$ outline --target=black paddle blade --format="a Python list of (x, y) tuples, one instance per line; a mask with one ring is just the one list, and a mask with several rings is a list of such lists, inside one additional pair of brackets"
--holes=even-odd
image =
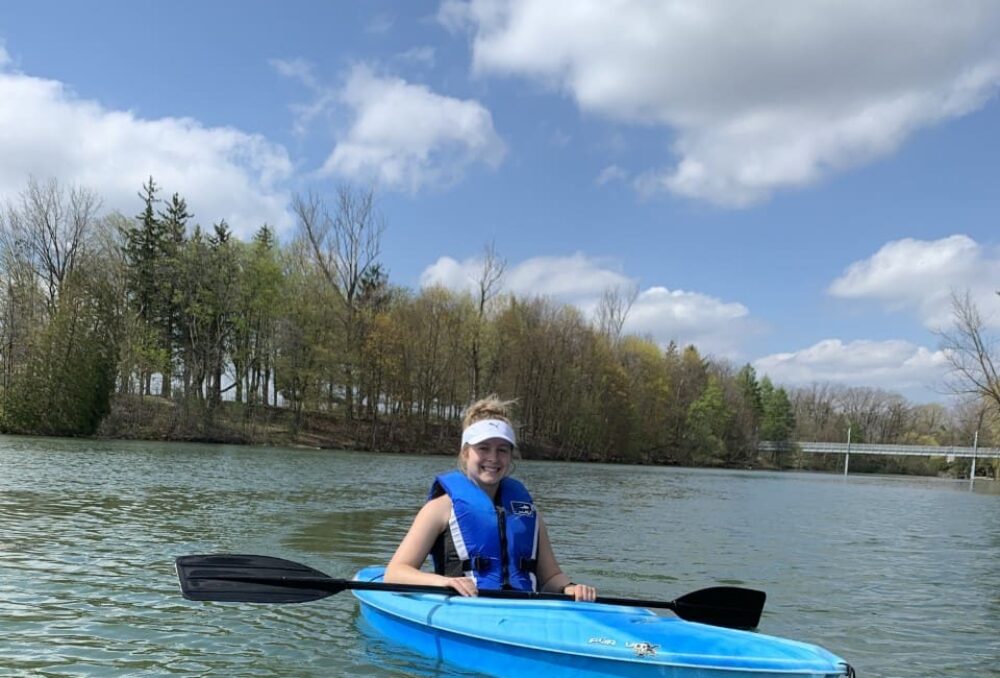
[(721, 586), (702, 589), (682, 596), (674, 601), (673, 611), (683, 619), (711, 625), (742, 629), (752, 629), (758, 626), (767, 595), (762, 591), (737, 587)]
[(176, 558), (176, 569), (183, 597), (191, 600), (204, 601), (267, 603), (297, 603), (321, 599), (343, 590), (348, 582), (333, 579), (318, 571), (301, 564), (278, 558), (253, 555), (189, 555)]

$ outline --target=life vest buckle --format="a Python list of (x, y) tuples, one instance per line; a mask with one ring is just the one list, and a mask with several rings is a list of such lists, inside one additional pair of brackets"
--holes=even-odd
[(491, 558), (477, 555), (469, 559), (463, 560), (461, 565), (462, 571), (468, 571), (483, 572), (490, 569), (490, 559)]

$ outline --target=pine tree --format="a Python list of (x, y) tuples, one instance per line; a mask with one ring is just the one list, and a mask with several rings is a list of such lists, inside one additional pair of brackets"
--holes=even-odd
[(737, 375), (736, 380), (746, 404), (754, 418), (754, 423), (758, 424), (759, 420), (763, 413), (763, 404), (762, 400), (761, 387), (756, 377), (755, 369), (748, 363), (741, 369)]
[(179, 350), (182, 306), (178, 286), (178, 282), (181, 272), (181, 251), (184, 245), (186, 236), (186, 223), (194, 217), (188, 210), (186, 201), (175, 192), (165, 210), (159, 213), (162, 236), (158, 243), (161, 249), (157, 270), (159, 282), (157, 289), (159, 293), (156, 305), (158, 309), (156, 324), (160, 332), (167, 357), (160, 394), (169, 399), (172, 395), (173, 366)]
[[(125, 258), (128, 269), (128, 290), (131, 306), (140, 321), (140, 334), (155, 332), (161, 311), (161, 298), (160, 285), (162, 278), (160, 270), (160, 258), (164, 249), (163, 242), (165, 233), (162, 221), (157, 218), (155, 206), (160, 200), (155, 196), (158, 189), (151, 175), (139, 194), (144, 204), (144, 210), (135, 217), (137, 225), (123, 234), (125, 238)], [(140, 370), (140, 380), (142, 392), (149, 395), (152, 372), (164, 366), (158, 366)], [(142, 360), (148, 364), (150, 360)]]
[[(791, 402), (784, 388), (775, 388), (766, 376), (761, 382), (761, 389), (763, 410), (760, 433), (762, 439), (779, 443), (786, 443), (791, 440), (795, 426), (795, 418)], [(774, 456), (775, 461), (780, 461), (781, 451), (775, 451)]]

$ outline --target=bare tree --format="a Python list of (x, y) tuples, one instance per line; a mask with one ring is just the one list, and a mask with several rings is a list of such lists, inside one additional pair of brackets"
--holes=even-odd
[(484, 250), (482, 266), (477, 279), (477, 321), (473, 335), (471, 349), (471, 358), (472, 382), (471, 387), (473, 400), (479, 398), (481, 393), (482, 353), (482, 334), (484, 326), (487, 306), (500, 292), (500, 283), (506, 269), (507, 262), (496, 253), (495, 243), (491, 242)]
[(20, 259), (33, 270), (46, 294), (49, 311), (53, 310), (62, 285), (77, 263), (83, 249), (89, 231), (95, 222), (101, 203), (96, 194), (86, 189), (74, 187), (68, 193), (53, 178), (43, 184), (31, 177), (26, 188), (21, 194), (19, 208), (9, 205), (0, 215), (0, 245), (6, 253)]
[(90, 228), (95, 221), (100, 202), (95, 193), (79, 188), (72, 188), (68, 194), (53, 178), (43, 184), (31, 178), (17, 203), (8, 203), (0, 209), (0, 277), (3, 287), (0, 297), (0, 358), (3, 371), (2, 387), (8, 386), (13, 373), (30, 352), (29, 342), (36, 329), (55, 313), (56, 305), (65, 281), (79, 263)]
[(623, 286), (619, 285), (605, 289), (598, 303), (596, 314), (596, 322), (598, 331), (609, 339), (612, 343), (616, 343), (620, 340), (624, 325), (632, 307), (638, 296), (638, 286), (634, 285)]
[(976, 397), (990, 403), (995, 412), (1000, 413), (1000, 375), (997, 368), (996, 339), (985, 334), (985, 324), (977, 307), (967, 292), (961, 295), (952, 292), (951, 301), (953, 324), (951, 329), (939, 331), (940, 347), (946, 356), (951, 368), (945, 383), (951, 393)]
[(354, 409), (355, 372), (361, 346), (359, 311), (359, 297), (364, 281), (377, 272), (381, 241), (385, 226), (383, 217), (377, 208), (374, 188), (358, 189), (345, 185), (338, 188), (336, 212), (331, 216), (323, 201), (311, 192), (304, 198), (296, 195), (293, 199), (293, 208), (310, 246), (315, 262), (330, 285), (343, 302), (342, 322), (348, 354), (344, 363), (345, 408), (349, 418), (353, 417)]

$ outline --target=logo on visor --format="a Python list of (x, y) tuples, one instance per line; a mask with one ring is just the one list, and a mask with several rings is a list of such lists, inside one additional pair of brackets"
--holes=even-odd
[(535, 510), (533, 504), (529, 502), (515, 501), (511, 501), (511, 511), (514, 516), (533, 516)]

